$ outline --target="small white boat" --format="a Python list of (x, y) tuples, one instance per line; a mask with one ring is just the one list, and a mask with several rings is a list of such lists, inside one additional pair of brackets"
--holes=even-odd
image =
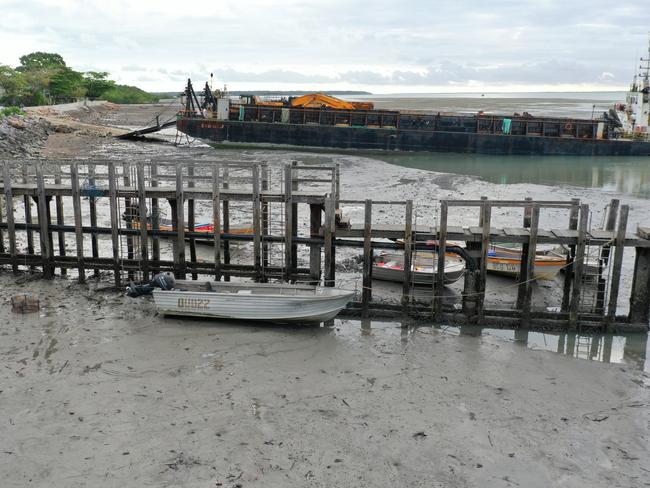
[[(379, 280), (403, 282), (404, 276), (404, 257), (402, 253), (391, 253), (387, 252), (378, 254), (373, 264), (372, 277)], [(414, 252), (411, 266), (412, 274), (412, 282), (415, 284), (425, 284), (430, 285), (434, 283), (437, 277), (437, 271), (438, 253), (423, 251)], [(445, 268), (444, 270), (445, 284), (450, 284), (456, 282), (463, 276), (465, 269), (465, 261), (456, 254), (447, 253), (445, 259)]]
[(287, 323), (292, 322), (320, 322), (333, 319), (351, 300), (356, 292), (329, 287), (279, 283), (232, 283), (226, 282), (177, 280), (174, 289), (166, 290), (157, 289), (153, 291), (155, 305), (162, 314), (237, 320), (261, 321)]

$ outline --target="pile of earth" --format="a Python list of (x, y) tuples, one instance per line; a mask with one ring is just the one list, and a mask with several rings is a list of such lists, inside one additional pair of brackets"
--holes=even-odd
[(54, 132), (58, 129), (44, 119), (27, 116), (11, 116), (0, 119), (0, 158), (37, 157), (41, 150), (50, 133)]

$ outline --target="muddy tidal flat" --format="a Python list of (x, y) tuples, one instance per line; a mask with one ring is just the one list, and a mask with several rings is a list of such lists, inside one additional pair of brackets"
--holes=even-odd
[[(638, 487), (650, 485), (650, 375), (646, 363), (647, 337), (592, 338), (585, 353), (586, 337), (536, 336), (534, 347), (519, 336), (480, 333), (419, 322), (336, 320), (332, 326), (287, 327), (165, 318), (156, 314), (150, 299), (130, 299), (112, 288), (108, 274), (79, 286), (71, 275), (46, 281), (27, 273), (16, 276), (0, 270), (0, 412), (0, 487), (275, 487), (298, 486), (329, 487)], [(221, 160), (260, 159), (277, 168), (292, 160), (341, 164), (342, 193), (346, 198), (413, 199), (418, 225), (434, 223), (434, 201), (443, 198), (562, 199), (579, 198), (602, 217), (608, 199), (618, 198), (631, 206), (630, 228), (648, 220), (650, 200), (624, 186), (528, 183), (524, 177), (509, 185), (453, 169), (453, 163), (437, 171), (441, 156), (411, 164), (384, 155), (291, 150), (287, 148), (212, 148), (194, 140), (174, 146), (175, 130), (161, 133), (158, 142), (121, 142), (110, 136), (143, 125), (159, 112), (174, 114), (172, 103), (152, 106), (98, 106), (64, 114), (32, 113), (36, 123), (57, 126), (28, 155), (166, 160), (211, 158)], [(10, 298), (26, 292), (40, 298), (40, 311), (29, 314), (13, 313)], [(554, 306), (561, 292), (552, 282), (539, 286), (537, 307)], [(487, 303), (505, 303), (513, 297), (504, 296), (505, 280), (489, 280)], [(624, 256), (621, 298), (627, 296), (634, 253)], [(496, 225), (519, 222), (521, 215), (497, 214)], [(363, 207), (345, 209), (354, 223), (363, 217)], [(339, 269), (343, 286), (356, 286), (352, 274)], [(377, 216), (377, 222), (392, 222), (400, 216), (390, 211)], [(475, 224), (476, 214), (456, 214), (459, 223)], [(358, 250), (337, 256), (340, 263), (353, 262)], [(556, 215), (542, 215), (541, 227), (550, 225)]]

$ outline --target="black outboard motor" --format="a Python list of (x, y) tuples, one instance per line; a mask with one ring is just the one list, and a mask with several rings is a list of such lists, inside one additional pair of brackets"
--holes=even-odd
[(135, 298), (138, 297), (151, 294), (155, 288), (159, 288), (163, 290), (172, 290), (175, 286), (175, 279), (171, 273), (166, 272), (156, 274), (149, 283), (137, 285), (132, 283), (128, 286), (126, 292), (127, 296)]

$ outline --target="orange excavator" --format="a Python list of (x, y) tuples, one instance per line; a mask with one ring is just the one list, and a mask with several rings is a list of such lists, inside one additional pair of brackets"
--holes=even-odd
[(347, 110), (373, 110), (374, 106), (371, 102), (352, 102), (339, 99), (335, 97), (320, 93), (313, 93), (290, 99), (290, 103), (291, 107), (300, 108), (329, 108)]

